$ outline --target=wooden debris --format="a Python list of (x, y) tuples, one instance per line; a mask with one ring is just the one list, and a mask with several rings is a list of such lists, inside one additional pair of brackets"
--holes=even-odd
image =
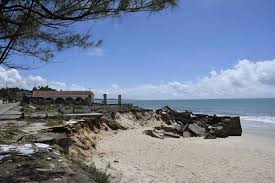
[(159, 133), (154, 130), (145, 130), (143, 133), (152, 137), (163, 139), (164, 139), (164, 138), (162, 133)]

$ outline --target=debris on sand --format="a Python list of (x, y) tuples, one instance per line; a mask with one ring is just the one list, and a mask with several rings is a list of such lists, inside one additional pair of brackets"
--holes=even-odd
[(224, 138), (230, 136), (242, 136), (242, 130), (240, 121), (240, 117), (231, 117), (225, 116), (219, 117), (215, 115), (194, 114), (187, 111), (183, 112), (179, 112), (172, 108), (167, 106), (163, 107), (163, 108), (156, 111), (158, 113), (168, 126), (158, 126), (154, 128), (151, 132), (147, 130), (146, 134), (154, 137), (161, 138), (170, 137), (179, 138), (181, 135), (183, 138), (194, 137), (203, 137), (206, 139)]
[(5, 144), (0, 144), (0, 161), (9, 157), (12, 155), (23, 156), (29, 156), (40, 151), (50, 150), (52, 149), (49, 145), (40, 143), (35, 143), (33, 144), (27, 143), (25, 144), (13, 144), (9, 145)]

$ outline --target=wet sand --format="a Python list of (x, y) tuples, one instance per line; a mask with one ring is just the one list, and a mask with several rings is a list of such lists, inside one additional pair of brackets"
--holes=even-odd
[(207, 140), (200, 138), (175, 139), (171, 138), (162, 140), (148, 136), (142, 133), (146, 128), (123, 131), (121, 131), (114, 135), (103, 138), (97, 145), (98, 155), (93, 157), (93, 161), (97, 167), (105, 168), (109, 163), (109, 167), (108, 171), (120, 178), (122, 182), (142, 183), (157, 182), (167, 182), (172, 183), (176, 182), (197, 183), (221, 182), (228, 183), (239, 182), (248, 183), (261, 182), (270, 183), (275, 182), (275, 132), (270, 130), (267, 134), (265, 131), (257, 131), (253, 129), (245, 129), (242, 137), (231, 137), (223, 139)]

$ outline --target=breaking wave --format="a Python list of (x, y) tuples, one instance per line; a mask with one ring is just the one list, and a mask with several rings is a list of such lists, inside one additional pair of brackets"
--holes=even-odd
[(259, 122), (264, 123), (275, 124), (275, 117), (271, 116), (241, 116), (241, 120), (244, 121)]

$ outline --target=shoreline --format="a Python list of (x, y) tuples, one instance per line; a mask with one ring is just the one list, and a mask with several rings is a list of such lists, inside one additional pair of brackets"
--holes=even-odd
[(241, 118), (241, 123), (243, 128), (248, 129), (258, 129), (262, 130), (275, 131), (275, 123), (264, 122), (252, 120), (245, 120)]

